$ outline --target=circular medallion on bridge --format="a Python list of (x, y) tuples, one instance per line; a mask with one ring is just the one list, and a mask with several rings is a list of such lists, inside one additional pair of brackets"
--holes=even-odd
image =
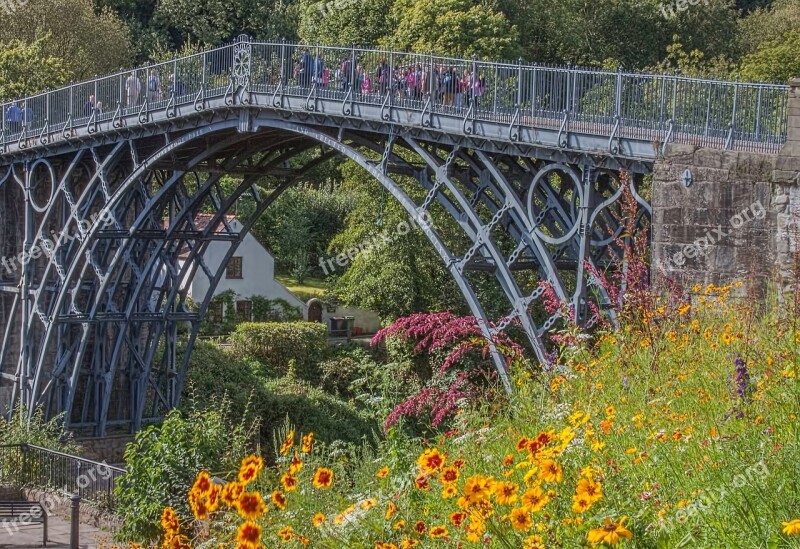
[(551, 164), (541, 169), (536, 175), (529, 189), (527, 205), (529, 218), (533, 226), (534, 232), (544, 241), (553, 245), (560, 245), (565, 243), (573, 237), (580, 227), (580, 209), (583, 202), (582, 189), (579, 176), (571, 167), (564, 164)]
[(246, 87), (249, 82), (251, 67), (251, 61), (252, 47), (250, 42), (240, 41), (234, 45), (234, 57), (232, 71), (232, 78), (236, 87)]

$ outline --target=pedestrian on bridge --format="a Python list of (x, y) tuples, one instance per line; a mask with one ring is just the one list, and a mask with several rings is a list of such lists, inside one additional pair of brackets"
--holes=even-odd
[(21, 126), (23, 115), (22, 110), (19, 103), (12, 103), (10, 107), (7, 109), (6, 118), (8, 125), (10, 134), (17, 133), (21, 130)]
[(136, 76), (135, 72), (131, 72), (125, 83), (127, 102), (127, 107), (133, 107), (138, 104), (141, 92), (141, 80)]

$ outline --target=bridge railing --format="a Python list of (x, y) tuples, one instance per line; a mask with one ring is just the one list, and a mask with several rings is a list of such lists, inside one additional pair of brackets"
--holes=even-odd
[[(442, 113), (515, 126), (553, 128), (606, 136), (611, 140), (622, 137), (659, 142), (674, 141), (727, 149), (776, 152), (786, 140), (788, 85), (700, 79), (673, 74), (648, 74), (512, 62), (497, 62), (375, 49), (253, 42), (241, 37), (237, 42), (162, 63), (131, 69), (4, 104), (0, 140), (4, 152), (14, 142), (23, 148), (43, 144), (83, 126), (91, 133), (120, 127), (122, 118), (137, 114), (141, 124), (147, 123), (147, 113), (162, 110), (175, 114), (177, 108), (224, 96), (243, 86), (252, 91), (268, 94), (376, 105), (394, 105), (426, 113)], [(327, 71), (316, 71), (312, 60), (321, 59)], [(388, 77), (377, 77), (378, 66), (385, 67)], [(457, 78), (444, 78), (450, 68)]]

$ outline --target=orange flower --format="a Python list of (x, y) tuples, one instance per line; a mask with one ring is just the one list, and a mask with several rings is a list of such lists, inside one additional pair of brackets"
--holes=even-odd
[(514, 456), (511, 454), (507, 454), (509, 455), (506, 455), (503, 461), (503, 466), (507, 467), (514, 463)]
[(293, 536), (293, 528), (290, 526), (286, 526), (277, 532), (278, 537), (282, 540), (282, 542), (286, 543), (292, 540)]
[(242, 493), (240, 496), (236, 507), (240, 515), (245, 518), (251, 520), (255, 520), (262, 516), (267, 510), (259, 492), (251, 492), (249, 493)]
[(401, 542), (400, 549), (410, 549), (419, 545), (419, 541), (415, 539), (406, 539)]
[(514, 508), (510, 515), (512, 528), (518, 531), (527, 531), (533, 526), (533, 522), (530, 516), (530, 512), (522, 508)]
[(287, 505), (287, 500), (285, 495), (281, 492), (276, 490), (271, 494), (271, 499), (274, 505), (281, 510), (286, 509)]
[(553, 460), (543, 460), (540, 466), (539, 478), (544, 481), (550, 483), (562, 483), (563, 473), (561, 466)]
[(281, 478), (281, 482), (285, 491), (287, 492), (296, 491), (298, 483), (297, 478), (291, 474), (285, 473)]
[(166, 507), (162, 513), (161, 521), (161, 525), (163, 529), (167, 534), (177, 532), (180, 530), (180, 523), (176, 513), (172, 507)]
[(442, 470), (440, 477), (441, 482), (445, 484), (451, 484), (457, 482), (460, 474), (458, 469), (454, 466), (450, 466), (452, 467), (447, 467)]
[(248, 549), (256, 549), (262, 546), (260, 544), (262, 531), (259, 525), (251, 521), (247, 521), (238, 528), (236, 540), (240, 545)]
[(449, 517), (452, 524), (457, 528), (459, 528), (463, 522), (467, 517), (467, 512), (454, 512)]
[(198, 474), (195, 482), (190, 490), (200, 495), (206, 495), (211, 490), (212, 484), (211, 480), (210, 475), (207, 471), (203, 471)]
[(262, 469), (264, 464), (263, 459), (254, 455), (250, 455), (242, 461), (238, 475), (239, 481), (244, 485), (246, 485), (254, 480), (258, 475)]
[(385, 520), (389, 520), (393, 517), (397, 510), (397, 506), (392, 502), (388, 502), (387, 509), (385, 515)]
[(602, 543), (610, 545), (615, 545), (620, 542), (620, 538), (632, 539), (632, 533), (623, 526), (627, 517), (623, 517), (619, 523), (612, 522), (610, 518), (606, 518), (603, 526), (589, 531), (588, 536), (588, 541), (594, 545)]
[(434, 539), (442, 538), (448, 535), (448, 531), (447, 527), (443, 525), (435, 526), (430, 529), (429, 536)]
[(442, 499), (448, 499), (454, 497), (457, 493), (457, 487), (453, 484), (445, 484), (443, 488), (442, 495)]
[(300, 472), (304, 464), (302, 460), (300, 459), (299, 455), (295, 450), (295, 452), (289, 467), (288, 472), (291, 475), (295, 475)]
[(416, 488), (420, 490), (427, 491), (430, 489), (429, 480), (427, 476), (423, 474), (419, 476), (415, 479), (415, 484)]
[(516, 449), (521, 452), (522, 451), (526, 450), (530, 441), (527, 437), (523, 436), (518, 441), (516, 445)]
[(302, 442), (301, 451), (304, 453), (309, 453), (311, 452), (314, 440), (314, 433), (310, 432), (302, 437)]
[(445, 459), (435, 447), (430, 449), (426, 449), (417, 461), (417, 465), (426, 473), (430, 475), (436, 474), (444, 465)]
[(453, 466), (458, 469), (459, 469), (463, 468), (465, 464), (465, 460), (463, 459), (457, 459), (453, 462)]
[(414, 530), (417, 534), (422, 535), (426, 532), (427, 528), (427, 527), (423, 521), (417, 521), (414, 526)]
[(238, 482), (233, 482), (226, 484), (222, 489), (220, 499), (227, 505), (232, 508), (237, 508), (239, 498), (244, 491), (244, 486)]
[(287, 435), (279, 450), (281, 455), (286, 455), (291, 448), (293, 447), (294, 443), (294, 431), (290, 430)]
[(521, 498), (522, 507), (531, 512), (538, 512), (546, 505), (550, 497), (542, 492), (541, 487), (535, 486), (524, 493)]
[(360, 504), (360, 508), (363, 510), (368, 510), (375, 506), (377, 504), (377, 500), (374, 498), (369, 498), (365, 500), (363, 500)]
[(318, 528), (323, 525), (326, 519), (325, 515), (322, 513), (317, 513), (314, 517), (312, 521), (313, 527)]
[(194, 515), (197, 520), (205, 520), (208, 518), (209, 512), (205, 497), (192, 490), (189, 494), (189, 499), (190, 507)]
[(518, 498), (517, 494), (519, 489), (518, 485), (512, 482), (497, 482), (494, 486), (494, 493), (498, 504), (505, 505), (511, 505), (515, 503)]
[(320, 489), (329, 489), (332, 484), (334, 475), (332, 470), (325, 468), (318, 468), (315, 473), (312, 482), (314, 487)]
[(380, 468), (376, 474), (376, 477), (380, 479), (386, 478), (389, 474), (390, 470), (389, 467), (383, 466), (385, 467)]

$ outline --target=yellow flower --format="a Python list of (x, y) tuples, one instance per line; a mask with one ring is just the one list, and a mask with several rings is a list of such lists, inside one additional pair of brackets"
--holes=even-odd
[(510, 516), (511, 520), (511, 524), (515, 531), (528, 531), (533, 526), (533, 522), (530, 516), (530, 512), (523, 508), (514, 508), (511, 512)]
[(283, 487), (286, 492), (296, 491), (298, 483), (297, 478), (289, 473), (287, 473), (281, 476), (281, 483)]
[(313, 445), (314, 439), (314, 433), (310, 432), (302, 437), (302, 442), (301, 451), (304, 453), (310, 453)]
[(318, 528), (323, 525), (326, 519), (325, 515), (322, 513), (318, 512), (313, 518), (312, 523), (315, 528)]
[(286, 509), (287, 505), (287, 500), (285, 495), (281, 492), (276, 490), (271, 494), (271, 499), (274, 505), (281, 510)]
[(418, 459), (417, 464), (423, 471), (429, 475), (433, 475), (443, 468), (444, 464), (444, 458), (436, 448), (432, 448), (430, 449), (426, 449)]
[(492, 478), (477, 474), (467, 479), (464, 488), (464, 494), (468, 503), (473, 504), (480, 503), (489, 499), (493, 482)]
[(579, 495), (575, 495), (573, 498), (573, 503), (572, 510), (577, 514), (581, 514), (587, 511), (592, 505), (592, 501), (586, 497)]
[(376, 472), (376, 477), (380, 479), (386, 478), (389, 474), (390, 470), (389, 467), (385, 466), (378, 470), (377, 474)]
[(591, 504), (602, 498), (602, 484), (586, 478), (579, 479), (576, 489), (576, 494), (587, 499)]
[(293, 447), (294, 443), (294, 438), (295, 434), (293, 430), (290, 430), (281, 446), (280, 450), (280, 454), (283, 455), (287, 454), (289, 450)]
[(210, 474), (206, 471), (201, 471), (198, 475), (195, 482), (192, 487), (191, 491), (199, 495), (205, 495), (209, 493), (212, 487), (212, 483), (210, 478)]
[(800, 535), (800, 519), (795, 519), (788, 522), (782, 522), (783, 529), (783, 533), (787, 535)]
[(405, 527), (405, 523), (406, 524), (404, 520), (399, 520), (392, 526), (394, 530), (400, 530)]
[(401, 542), (400, 549), (410, 549), (419, 545), (419, 541), (415, 539), (406, 539)]
[(377, 504), (377, 500), (374, 498), (369, 498), (365, 500), (363, 500), (360, 504), (360, 508), (363, 510), (368, 510), (375, 506)]
[(619, 523), (612, 522), (610, 518), (606, 518), (604, 525), (600, 528), (590, 530), (588, 534), (588, 542), (596, 545), (602, 543), (610, 545), (615, 545), (620, 542), (620, 538), (632, 539), (632, 533), (623, 526), (627, 517), (623, 517)]
[(449, 499), (453, 497), (457, 494), (457, 489), (455, 485), (451, 484), (445, 484), (443, 488), (442, 495), (442, 499)]
[(298, 474), (301, 470), (304, 464), (302, 460), (300, 459), (299, 455), (295, 450), (294, 456), (289, 466), (288, 472), (290, 475), (294, 475)]
[(236, 540), (240, 545), (240, 547), (244, 547), (248, 549), (255, 549), (261, 546), (260, 544), (262, 531), (259, 525), (251, 521), (247, 521), (238, 528)]
[(545, 549), (544, 541), (542, 537), (537, 535), (533, 535), (525, 539), (524, 542), (523, 549)]
[(385, 520), (389, 520), (393, 517), (397, 510), (397, 506), (392, 502), (388, 502), (387, 509), (385, 515)]
[(522, 507), (533, 513), (540, 511), (545, 506), (549, 500), (549, 496), (543, 493), (540, 486), (535, 486), (524, 493), (521, 498), (521, 503)]
[(498, 504), (505, 505), (512, 505), (516, 502), (518, 498), (517, 494), (519, 489), (518, 485), (512, 482), (496, 482), (493, 490)]
[(543, 460), (540, 466), (539, 479), (549, 483), (555, 482), (556, 483), (562, 483), (563, 471), (560, 465), (553, 460)]
[(449, 517), (452, 524), (457, 528), (459, 528), (463, 522), (467, 517), (467, 513), (463, 512), (454, 512)]
[(435, 526), (431, 527), (429, 534), (430, 538), (436, 539), (444, 537), (448, 535), (448, 531), (447, 527), (443, 525), (438, 525), (440, 526)]
[(239, 482), (246, 485), (254, 480), (263, 468), (264, 463), (262, 458), (254, 455), (252, 455), (247, 457), (242, 461), (238, 475)]
[(251, 520), (255, 520), (262, 516), (267, 510), (259, 492), (251, 492), (249, 493), (242, 493), (239, 498), (236, 507), (240, 515), (246, 519)]
[(456, 467), (452, 466), (450, 467), (445, 467), (441, 472), (440, 477), (440, 481), (444, 484), (451, 484), (457, 482), (460, 475), (459, 471)]
[(324, 468), (318, 468), (315, 473), (312, 482), (314, 487), (320, 489), (328, 489), (332, 485), (333, 479), (333, 473), (330, 469)]
[(293, 528), (290, 526), (286, 526), (277, 532), (278, 537), (285, 543), (291, 541), (293, 537)]

